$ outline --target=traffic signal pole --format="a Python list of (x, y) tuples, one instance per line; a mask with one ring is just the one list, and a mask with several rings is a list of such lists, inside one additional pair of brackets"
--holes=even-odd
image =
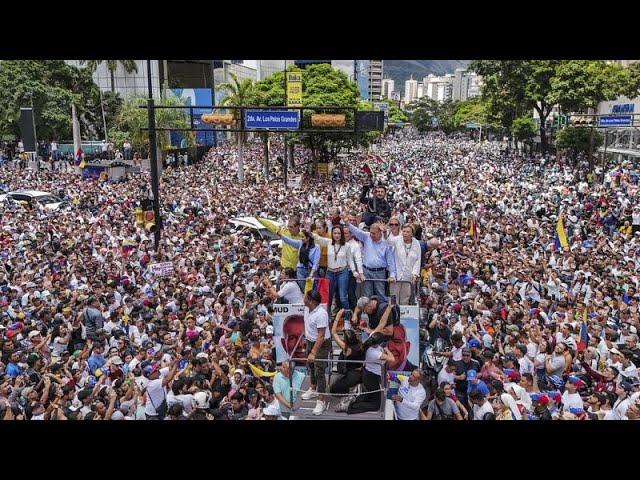
[(155, 107), (152, 92), (151, 65), (151, 61), (147, 59), (148, 93), (149, 95), (147, 108), (148, 112), (149, 134), (149, 153), (151, 173), (151, 183), (153, 199), (153, 208), (156, 225), (154, 232), (154, 245), (156, 253), (159, 251), (160, 240), (161, 236), (162, 220), (160, 216), (159, 178), (158, 166), (156, 128)]

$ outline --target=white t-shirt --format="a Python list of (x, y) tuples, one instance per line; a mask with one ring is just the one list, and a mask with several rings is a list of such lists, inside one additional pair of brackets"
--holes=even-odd
[(485, 401), (485, 403), (481, 406), (473, 405), (473, 419), (476, 420), (483, 420), (483, 416), (487, 413), (495, 413), (491, 404), (487, 401)]
[[(174, 395), (171, 390), (167, 395), (167, 404), (169, 407), (174, 404), (182, 403), (184, 412), (185, 415), (189, 415), (193, 409), (194, 400), (194, 396), (192, 394), (188, 394)], [(154, 401), (155, 403), (155, 396)]]
[(296, 281), (285, 281), (278, 292), (278, 297), (284, 298), (291, 304), (304, 304), (304, 297), (302, 292)]
[(318, 328), (325, 327), (324, 336), (324, 340), (329, 339), (331, 335), (330, 332), (328, 315), (326, 310), (323, 306), (319, 305), (312, 311), (309, 311), (308, 307), (305, 307), (304, 323), (305, 325), (305, 338), (310, 341), (314, 342), (317, 340), (318, 332)]
[(380, 358), (384, 352), (383, 348), (380, 345), (368, 348), (366, 352), (366, 361), (371, 362), (377, 362), (375, 363), (365, 363), (365, 369), (372, 373), (376, 375), (381, 376), (382, 372), (382, 365), (383, 363)]
[(399, 388), (398, 393), (403, 399), (401, 402), (395, 402), (395, 407), (397, 418), (401, 420), (419, 420), (419, 409), (426, 397), (426, 392), (424, 388), (421, 384), (414, 386), (410, 385), (408, 380), (404, 380)]
[(583, 401), (581, 397), (578, 393), (571, 394), (566, 390), (562, 395), (562, 402), (564, 406), (565, 411), (567, 411), (571, 408), (584, 408)]
[(160, 377), (154, 380), (149, 381), (146, 388), (147, 397), (146, 401), (145, 410), (145, 415), (150, 416), (157, 416), (156, 407), (160, 407), (161, 403), (162, 403), (166, 396), (166, 392), (162, 384), (162, 374)]
[(437, 377), (438, 386), (444, 382), (448, 383), (449, 384), (453, 384), (455, 381), (454, 374), (455, 376), (455, 371), (451, 373), (447, 372), (446, 368), (442, 368)]
[(525, 373), (534, 374), (534, 365), (532, 361), (526, 356), (525, 356), (520, 359), (518, 359), (519, 365), (519, 370), (521, 375)]

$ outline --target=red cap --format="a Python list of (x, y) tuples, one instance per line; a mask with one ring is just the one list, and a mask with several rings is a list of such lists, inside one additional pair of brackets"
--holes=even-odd
[(547, 406), (549, 403), (549, 398), (545, 395), (543, 395), (539, 397), (538, 402), (540, 405)]

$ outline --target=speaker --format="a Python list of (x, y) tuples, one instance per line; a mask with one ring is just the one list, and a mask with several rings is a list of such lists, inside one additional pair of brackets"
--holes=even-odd
[(36, 139), (35, 126), (33, 114), (33, 110), (30, 108), (20, 108), (20, 114), (19, 125), (23, 144), (25, 152), (36, 152)]
[(384, 131), (384, 111), (357, 111), (356, 114), (356, 131)]

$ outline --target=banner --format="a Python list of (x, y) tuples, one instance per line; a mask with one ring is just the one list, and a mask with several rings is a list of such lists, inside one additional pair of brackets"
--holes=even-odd
[[(212, 96), (210, 88), (204, 88), (186, 89), (174, 88), (166, 91), (181, 101), (185, 106), (200, 105), (212, 105)], [(196, 128), (208, 129), (213, 127), (201, 121), (201, 115), (211, 113), (212, 110), (208, 108), (192, 108), (193, 116), (193, 127)], [(201, 145), (213, 145), (213, 131), (196, 131), (195, 136), (196, 144)], [(171, 145), (180, 148), (186, 148), (186, 141), (184, 132), (178, 131), (170, 131), (170, 135)], [(187, 116), (187, 122), (191, 123), (191, 109), (184, 109)]]
[(274, 312), (272, 316), (272, 320), (274, 329), (274, 341), (276, 349), (276, 362), (279, 363), (291, 357), (300, 358), (306, 358), (305, 343), (304, 313), (305, 307), (301, 304), (273, 304)]
[(386, 346), (394, 355), (395, 361), (387, 367), (389, 371), (398, 372), (410, 372), (417, 368), (419, 364), (419, 306), (408, 306), (400, 305), (400, 325), (393, 327), (393, 335)]
[(156, 263), (149, 265), (149, 269), (151, 273), (157, 276), (164, 277), (173, 275), (174, 271), (173, 262), (165, 262), (163, 263)]
[(303, 107), (302, 98), (302, 72), (287, 72), (287, 107)]

